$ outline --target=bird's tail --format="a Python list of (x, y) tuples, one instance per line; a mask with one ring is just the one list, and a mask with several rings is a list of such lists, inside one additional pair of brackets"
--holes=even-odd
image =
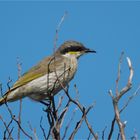
[(7, 97), (10, 92), (11, 91), (7, 91), (0, 99), (0, 106), (6, 103), (8, 102), (6, 101), (9, 101)]
[(2, 96), (4, 97), (0, 98), (0, 106), (4, 104), (5, 102), (6, 104), (6, 96)]

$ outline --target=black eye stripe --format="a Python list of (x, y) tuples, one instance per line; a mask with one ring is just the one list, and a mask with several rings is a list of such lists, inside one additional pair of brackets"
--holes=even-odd
[(60, 51), (62, 52), (60, 53), (64, 54), (68, 52), (71, 52), (82, 51), (86, 49), (83, 47), (75, 46), (71, 46), (66, 48)]

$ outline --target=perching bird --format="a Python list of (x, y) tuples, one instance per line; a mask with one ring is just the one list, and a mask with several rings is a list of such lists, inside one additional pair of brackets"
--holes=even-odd
[(12, 102), (20, 99), (26, 97), (28, 97), (36, 101), (41, 101), (45, 99), (55, 95), (56, 94), (66, 86), (73, 78), (76, 72), (77, 68), (77, 61), (80, 56), (87, 53), (96, 53), (96, 51), (86, 48), (83, 44), (76, 41), (65, 41), (52, 56), (47, 57), (44, 59), (39, 63), (21, 76), (15, 83), (11, 88), (11, 89), (7, 91), (5, 95), (0, 99), (0, 105), (4, 104), (6, 102)]

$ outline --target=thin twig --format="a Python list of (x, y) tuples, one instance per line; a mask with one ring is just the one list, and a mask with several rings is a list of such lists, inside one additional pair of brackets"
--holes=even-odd
[[(124, 124), (121, 120), (120, 117), (120, 113), (118, 105), (119, 101), (123, 95), (127, 93), (131, 88), (133, 75), (134, 72), (132, 66), (131, 61), (129, 57), (127, 57), (127, 61), (130, 73), (129, 76), (128, 81), (125, 87), (123, 88), (122, 89), (119, 93), (118, 88), (118, 86), (119, 82), (118, 84), (120, 77), (120, 66), (122, 62), (122, 59), (120, 59), (119, 64), (119, 72), (117, 80), (118, 79), (117, 81), (116, 79), (116, 96), (112, 94), (112, 92), (110, 89), (109, 93), (112, 98), (113, 105), (115, 114), (115, 116), (112, 122), (111, 129), (109, 135), (108, 139), (109, 138), (110, 140), (114, 129), (115, 119), (117, 123), (119, 128), (120, 134), (122, 140), (125, 140), (125, 134), (124, 129), (125, 125)], [(129, 99), (127, 103), (124, 107), (124, 109), (126, 108), (129, 102)]]
[(78, 121), (72, 133), (69, 138), (69, 140), (73, 140), (75, 135), (81, 126), (83, 121), (84, 121), (84, 120), (86, 116), (90, 110), (91, 109), (93, 108), (93, 104), (92, 106), (89, 106), (88, 109), (83, 111), (83, 114), (80, 120), (81, 121)]
[(7, 85), (9, 92), (11, 87), (10, 86), (10, 85), (12, 81), (12, 80), (9, 75)]
[[(63, 121), (66, 114), (66, 113), (69, 107), (70, 104), (69, 100), (68, 103), (66, 105), (63, 110), (61, 112), (58, 118), (55, 122), (54, 126), (52, 127), (52, 131), (55, 131), (55, 136), (57, 136), (57, 139), (60, 139), (60, 129), (63, 123)], [(58, 135), (58, 136), (57, 136)]]
[[(128, 99), (124, 105), (120, 110), (119, 112), (122, 113), (124, 109), (128, 106), (131, 100), (140, 93), (139, 91), (140, 89), (140, 84), (139, 86), (136, 90)], [(115, 115), (112, 121), (111, 126), (108, 137), (108, 140), (111, 140), (112, 135), (114, 130), (115, 120), (116, 122)]]
[(33, 129), (30, 123), (31, 122), (28, 122), (29, 126), (30, 129), (34, 136), (35, 140), (39, 140), (38, 139), (36, 132), (36, 129), (35, 128)]
[[(13, 121), (12, 117), (7, 126), (7, 128), (9, 128)], [(11, 130), (10, 132), (8, 137), (11, 137)]]
[[(55, 139), (59, 139), (58, 140), (60, 139), (60, 129), (57, 125), (57, 129), (54, 125), (54, 121), (57, 121), (58, 119), (57, 112), (55, 108), (54, 97), (50, 97), (54, 100), (51, 100), (52, 102), (53, 113), (51, 114), (49, 111), (48, 113), (47, 117), (48, 115), (48, 120), (50, 125), (50, 129), (49, 132), (53, 135), (51, 136)], [(55, 52), (57, 47), (58, 33), (63, 22), (67, 14), (66, 12), (65, 12), (60, 21), (56, 29), (55, 39), (54, 40), (54, 49), (53, 47), (54, 53), (54, 69), (57, 80), (58, 79), (59, 79), (57, 75), (55, 64)], [(55, 81), (57, 82), (58, 80)], [(54, 87), (55, 89), (55, 86)]]
[(12, 118), (8, 125), (7, 126), (6, 121), (3, 121), (5, 120), (1, 117), (3, 116), (0, 116), (0, 120), (1, 120), (5, 127), (4, 135), (4, 139), (7, 139), (5, 138), (6, 134), (7, 131), (10, 138), (10, 139), (14, 140), (13, 139), (10, 132), (9, 125), (11, 124), (12, 120)]
[(91, 133), (90, 131), (87, 139), (88, 140), (90, 140), (91, 134)]
[(106, 125), (102, 132), (102, 140), (104, 140), (105, 134), (105, 132), (107, 128), (107, 127)]
[(12, 114), (12, 112), (7, 103), (5, 103), (7, 109), (10, 114), (11, 118), (12, 119), (16, 122), (18, 126), (25, 136), (26, 136), (31, 140), (33, 139), (21, 126), (19, 123), (19, 121), (14, 117), (16, 116)]
[(0, 83), (0, 94), (2, 98), (3, 96), (3, 94), (2, 83)]
[(116, 94), (118, 97), (119, 93), (119, 82), (121, 74), (121, 65), (123, 60), (124, 52), (122, 52), (119, 60), (118, 69), (118, 75), (116, 81)]
[(132, 99), (140, 93), (139, 90), (140, 92), (140, 84), (139, 86), (136, 90), (128, 99), (124, 105), (120, 110), (120, 113), (126, 108)]
[(108, 140), (111, 140), (112, 135), (114, 131), (114, 127), (116, 119), (115, 120), (115, 116), (112, 121), (111, 126), (108, 137)]
[(72, 122), (74, 118), (75, 114), (77, 110), (77, 109), (78, 108), (74, 109), (73, 113), (70, 119), (70, 120), (66, 126), (65, 131), (64, 129), (64, 134), (62, 138), (62, 140), (64, 140), (66, 136), (68, 129), (70, 126), (70, 125)]
[[(85, 110), (85, 108), (80, 104), (78, 100), (76, 100), (72, 99), (68, 93), (65, 89), (64, 87), (63, 89), (65, 92), (70, 101), (76, 105), (81, 111), (82, 112), (86, 111)], [(97, 133), (96, 135), (92, 128), (89, 122), (88, 121), (87, 117), (85, 115), (85, 121), (88, 128), (92, 135), (94, 136), (95, 140), (99, 139), (98, 138)], [(94, 104), (95, 104), (95, 103), (94, 102)]]
[(42, 125), (43, 116), (42, 118), (41, 116), (40, 123), (40, 127), (43, 133), (44, 139), (47, 140), (48, 140), (46, 135), (45, 130)]
[(97, 133), (94, 132), (92, 128), (92, 127), (88, 121), (87, 117), (85, 117), (85, 121), (87, 126), (89, 130), (93, 136), (95, 140), (98, 140), (98, 136)]
[(56, 51), (58, 38), (58, 34), (62, 24), (63, 24), (64, 21), (68, 13), (69, 12), (65, 12), (58, 24), (56, 30), (54, 42), (54, 53)]
[(59, 99), (58, 104), (56, 110), (57, 113), (60, 108), (62, 104), (63, 98), (64, 100), (64, 95), (60, 96), (59, 95)]
[(130, 73), (129, 76), (128, 81), (126, 86), (121, 90), (119, 95), (118, 98), (120, 98), (127, 92), (131, 89), (132, 84), (132, 80), (134, 72), (131, 62), (130, 58), (128, 57), (127, 56), (127, 61)]
[(120, 138), (120, 133), (118, 133), (117, 138), (117, 140), (121, 139)]
[(8, 139), (13, 140), (13, 138), (11, 138), (12, 133), (14, 129), (14, 127), (12, 127), (11, 131), (10, 129), (10, 133), (7, 138)]
[(61, 112), (59, 116), (58, 122), (61, 129), (62, 123), (63, 125), (64, 118), (66, 114), (66, 112), (67, 112), (70, 105), (70, 104), (69, 100), (68, 102), (64, 108)]
[[(22, 68), (21, 67), (22, 63), (20, 61), (19, 57), (17, 58), (17, 62), (18, 76), (18, 80), (21, 76), (21, 72)], [(21, 126), (21, 120), (22, 106), (22, 99), (20, 99), (19, 109), (18, 120), (18, 121)], [(18, 126), (18, 140), (20, 140), (20, 128)]]
[(53, 88), (51, 93), (53, 93), (53, 91), (55, 88), (55, 84), (60, 84), (62, 89), (63, 89), (68, 98), (68, 102), (67, 104), (62, 111), (60, 115), (57, 114), (59, 107), (61, 106), (62, 100), (60, 100), (59, 105), (56, 111), (54, 100), (52, 100), (52, 99), (54, 95), (50, 94), (51, 95), (50, 99), (52, 103), (52, 106), (49, 106), (47, 110), (46, 109), (49, 124), (50, 126), (49, 133), (47, 137), (48, 139), (50, 135), (51, 135), (53, 139), (60, 139), (60, 128), (64, 119), (65, 114), (68, 109), (69, 104), (72, 103), (76, 105), (79, 108), (83, 115), (80, 121), (80, 123), (77, 123), (76, 129), (72, 135), (70, 136), (74, 137), (75, 133), (80, 127), (84, 119), (86, 123), (88, 128), (91, 133), (95, 138), (97, 140), (98, 138), (98, 137), (94, 132), (91, 126), (88, 121), (87, 116), (87, 114), (91, 108), (94, 106), (92, 105), (91, 105), (92, 107), (87, 109), (80, 104), (78, 100), (75, 100), (71, 98), (68, 92), (68, 88), (64, 88), (68, 85), (64, 85), (60, 78), (64, 78), (62, 77), (63, 75), (65, 79), (65, 72), (66, 74), (67, 70), (69, 75), (70, 68), (66, 69), (65, 63), (64, 66), (64, 72), (61, 77), (57, 75), (57, 72), (55, 64), (55, 51), (57, 47), (58, 33), (60, 29), (61, 25), (63, 22), (67, 14), (66, 12), (61, 19), (61, 20), (58, 25), (56, 31), (56, 33), (54, 41), (54, 56), (53, 61), (55, 74), (56, 76), (56, 81)]

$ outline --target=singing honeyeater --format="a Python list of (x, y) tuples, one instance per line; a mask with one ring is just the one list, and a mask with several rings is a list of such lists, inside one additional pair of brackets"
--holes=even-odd
[(4, 104), (6, 102), (12, 102), (20, 99), (26, 97), (28, 97), (36, 101), (41, 101), (45, 99), (55, 95), (56, 94), (66, 86), (73, 78), (76, 72), (77, 68), (78, 58), (84, 54), (91, 53), (96, 53), (96, 51), (86, 48), (82, 43), (75, 41), (66, 41), (54, 52), (51, 56), (47, 57), (41, 61), (20, 77), (11, 88), (11, 89), (6, 92), (4, 96), (0, 99), (0, 105)]

